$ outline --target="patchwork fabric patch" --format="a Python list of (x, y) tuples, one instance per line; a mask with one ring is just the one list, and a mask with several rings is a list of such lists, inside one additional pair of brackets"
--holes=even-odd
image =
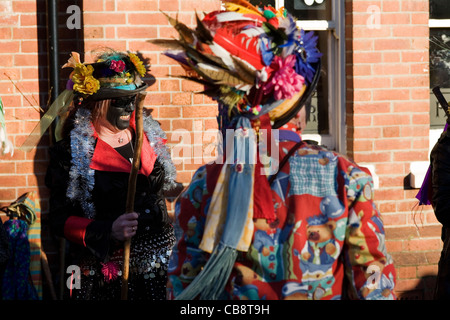
[(331, 157), (327, 157), (327, 153), (321, 153), (303, 156), (296, 155), (289, 159), (291, 176), (289, 176), (291, 185), (289, 195), (296, 195), (309, 194), (319, 197), (323, 197), (329, 195), (337, 195), (337, 162), (335, 158)]

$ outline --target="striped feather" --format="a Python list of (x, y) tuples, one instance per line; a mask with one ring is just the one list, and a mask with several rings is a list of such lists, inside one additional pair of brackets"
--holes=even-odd
[(179, 50), (183, 49), (178, 40), (174, 39), (151, 39), (153, 40), (148, 40), (145, 42), (151, 43), (158, 46), (163, 47), (167, 49), (174, 50)]
[(193, 31), (183, 23), (179, 22), (178, 18), (175, 19), (171, 17), (167, 14), (162, 11), (161, 11), (167, 18), (170, 24), (177, 30), (180, 35), (182, 39), (188, 43), (192, 44), (194, 41)]
[(245, 34), (241, 34), (236, 36), (229, 31), (225, 29), (218, 29), (214, 37), (214, 41), (230, 53), (230, 54), (240, 58), (248, 62), (254, 67), (259, 70), (264, 67), (259, 50), (259, 38), (248, 38)]
[(236, 72), (242, 79), (248, 83), (253, 85), (255, 82), (257, 70), (247, 62), (236, 57), (232, 57), (233, 62)]
[(232, 86), (237, 86), (244, 85), (248, 84), (238, 77), (237, 77), (226, 70), (202, 63), (196, 64), (196, 70), (199, 70), (210, 79), (214, 80), (216, 84), (220, 84)]

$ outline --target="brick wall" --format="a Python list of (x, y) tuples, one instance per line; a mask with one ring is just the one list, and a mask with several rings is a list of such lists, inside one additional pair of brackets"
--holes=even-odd
[[(199, 12), (217, 10), (221, 4), (216, 0), (111, 0), (75, 0), (71, 1), (58, 1), (59, 66), (63, 66), (72, 51), (80, 52), (84, 61), (92, 61), (94, 54), (89, 53), (109, 46), (117, 50), (138, 51), (144, 59), (149, 59), (151, 72), (157, 82), (148, 90), (145, 105), (167, 133), (169, 145), (183, 151), (179, 152), (177, 181), (187, 184), (197, 167), (209, 159), (202, 155), (212, 140), (204, 131), (216, 129), (216, 106), (209, 98), (192, 93), (201, 89), (190, 82), (167, 76), (171, 74), (184, 74), (180, 66), (161, 54), (162, 49), (146, 42), (150, 39), (172, 37), (176, 34), (160, 10), (174, 17), (178, 14), (179, 20), (191, 26), (195, 24), (194, 8)], [(0, 95), (4, 103), (8, 137), (16, 148), (13, 156), (5, 155), (0, 157), (0, 207), (8, 205), (25, 192), (36, 191), (41, 201), (43, 247), (47, 254), (54, 275), (58, 274), (58, 260), (59, 242), (49, 236), (47, 218), (49, 192), (44, 184), (44, 180), (48, 159), (47, 153), (50, 140), (47, 133), (35, 149), (28, 153), (17, 149), (36, 125), (48, 106), (50, 87), (48, 79), (48, 37), (46, 29), (46, 0), (24, 0), (4, 1), (0, 3)], [(67, 21), (74, 11), (65, 12), (70, 5), (77, 5), (82, 12), (80, 29), (68, 29)], [(61, 70), (60, 92), (64, 89), (70, 70)], [(58, 292), (58, 278), (54, 284)], [(168, 202), (170, 211), (173, 204)], [(6, 215), (0, 214), (3, 221)]]
[[(40, 93), (48, 91), (46, 89), (41, 90), (47, 83), (42, 76), (43, 72), (39, 65), (40, 56), (38, 53), (39, 43), (38, 39), (44, 29), (40, 27), (45, 19), (44, 11), (37, 8), (37, 1), (0, 1), (0, 93), (4, 106), (8, 137), (15, 146), (20, 146), (26, 136), (36, 124), (35, 120), (39, 119), (41, 114), (39, 108), (43, 107), (40, 102), (41, 98)], [(2, 156), (0, 163), (0, 206), (8, 204), (26, 191), (38, 191), (45, 200), (47, 192), (39, 187), (43, 184), (43, 175), (46, 165), (46, 148), (38, 147), (28, 154), (16, 149), (13, 156), (9, 155)], [(45, 1), (38, 1), (45, 11)], [(47, 141), (44, 137), (43, 144)]]
[(365, 0), (346, 1), (347, 99), (347, 136), (348, 154), (360, 163), (368, 163), (375, 166), (375, 172), (379, 178), (379, 187), (375, 192), (376, 203), (382, 214), (386, 227), (386, 235), (388, 250), (394, 258), (398, 276), (397, 291), (402, 299), (430, 299), (441, 248), (440, 227), (430, 207), (416, 208), (417, 202), (415, 198), (418, 190), (409, 187), (410, 162), (428, 160), (429, 121), (428, 24), (428, 1), (398, 0), (369, 1)]
[[(374, 196), (386, 224), (388, 250), (395, 260), (398, 276), (397, 292), (402, 299), (425, 299), (429, 296), (441, 248), (440, 227), (429, 207), (415, 209), (417, 189), (408, 188), (407, 179), (412, 161), (428, 160), (429, 101), (428, 66), (428, 2), (411, 0), (386, 0), (382, 1), (346, 0), (347, 153), (359, 163), (373, 165), (380, 182)], [(159, 10), (178, 17), (184, 24), (195, 25), (194, 8), (199, 13), (219, 8), (219, 0), (76, 0), (59, 2), (59, 65), (64, 64), (72, 51), (88, 51), (107, 46), (120, 50), (139, 51), (143, 57), (151, 59), (151, 72), (157, 81), (148, 91), (145, 105), (161, 123), (168, 136), (170, 146), (186, 146), (176, 160), (185, 159), (177, 164), (179, 182), (188, 183), (195, 169), (207, 159), (211, 138), (205, 131), (216, 128), (216, 104), (204, 96), (191, 93), (200, 88), (189, 82), (167, 76), (170, 74), (184, 74), (180, 67), (161, 54), (161, 49), (145, 41), (154, 38), (168, 38), (176, 34)], [(45, 0), (0, 1), (0, 93), (5, 107), (8, 135), (16, 147), (20, 146), (42, 115), (38, 108), (46, 110), (49, 90)], [(43, 180), (47, 164), (48, 136), (44, 136), (37, 148), (27, 154), (16, 149), (13, 156), (5, 155), (0, 157), (0, 206), (7, 205), (26, 191), (37, 191), (40, 197), (43, 216), (43, 230), (44, 246), (54, 271), (58, 268), (58, 243), (49, 237), (45, 221), (48, 208), (48, 193)], [(81, 29), (67, 29), (66, 22), (70, 15), (65, 11), (70, 4), (77, 4), (83, 11)], [(60, 86), (64, 86), (69, 71), (62, 69)], [(377, 23), (376, 7), (379, 11), (379, 26), (373, 28), (372, 22)], [(93, 55), (87, 54), (81, 57), (89, 62)]]

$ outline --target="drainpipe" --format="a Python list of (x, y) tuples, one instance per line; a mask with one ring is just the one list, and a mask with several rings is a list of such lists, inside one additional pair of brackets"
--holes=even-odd
[[(58, 0), (46, 0), (47, 16), (48, 55), (48, 67), (49, 81), (51, 92), (50, 94), (49, 107), (53, 101), (55, 101), (59, 94), (59, 81), (60, 75), (58, 40), (59, 42), (58, 31)], [(65, 272), (65, 250), (66, 242), (64, 238), (60, 238), (59, 241), (59, 295), (59, 299), (63, 300), (65, 280), (64, 278)], [(50, 145), (54, 144), (53, 124), (49, 128), (49, 135)]]
[(48, 46), (48, 58), (49, 76), (49, 80), (51, 92), (51, 96), (50, 103), (56, 99), (59, 94), (59, 61), (58, 57), (59, 53), (58, 46), (58, 0), (46, 0), (47, 8), (47, 24)]

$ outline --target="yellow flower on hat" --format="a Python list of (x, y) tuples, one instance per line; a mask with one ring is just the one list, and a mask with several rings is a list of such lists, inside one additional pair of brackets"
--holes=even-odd
[(128, 55), (130, 59), (131, 62), (133, 63), (141, 77), (143, 77), (145, 74), (146, 73), (146, 69), (142, 62), (137, 55), (133, 54), (134, 53), (129, 53)]
[(76, 63), (72, 77), (72, 81), (74, 82), (73, 90), (77, 91), (81, 93), (91, 95), (97, 92), (100, 87), (99, 81), (92, 76), (94, 69), (91, 65), (85, 65), (80, 63)]

